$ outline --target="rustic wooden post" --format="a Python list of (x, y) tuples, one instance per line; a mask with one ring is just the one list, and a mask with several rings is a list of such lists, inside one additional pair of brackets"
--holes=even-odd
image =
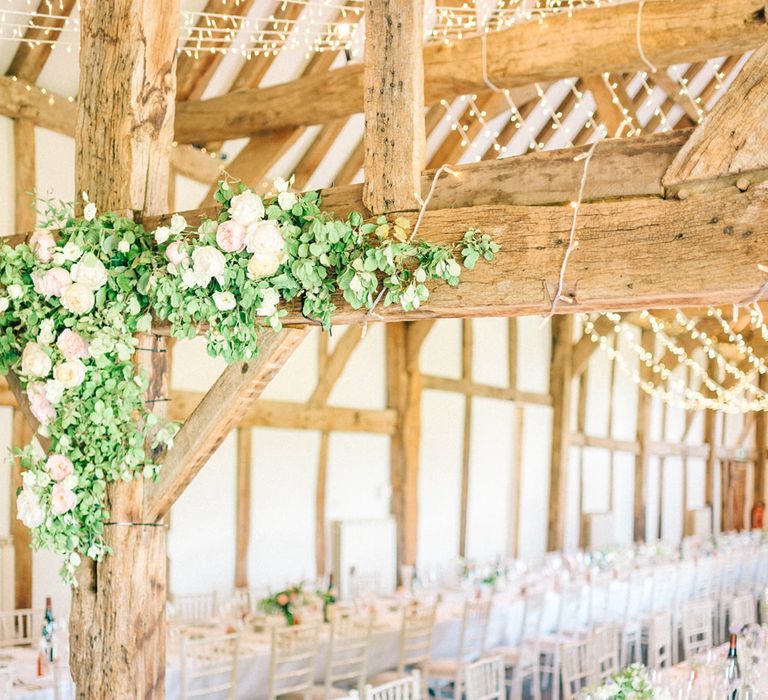
[(420, 177), (424, 165), (425, 145), (423, 43), (423, 0), (366, 0), (366, 34), (364, 79), (365, 95), (364, 169), (365, 175), (363, 203), (373, 214), (419, 208)]
[[(636, 438), (638, 449), (635, 459), (634, 509), (634, 524), (633, 529), (635, 542), (643, 542), (645, 537), (647, 498), (647, 490), (649, 452), (648, 447), (651, 437), (651, 396), (638, 386), (638, 399), (636, 423)], [(655, 336), (651, 330), (642, 330), (641, 339), (641, 345), (647, 351), (653, 353)], [(652, 369), (641, 362), (639, 370), (641, 381), (649, 381), (652, 377)]]
[(552, 437), (549, 493), (547, 550), (557, 550), (563, 546), (567, 489), (567, 471), (570, 440), (570, 421), (573, 338), (573, 315), (563, 315), (552, 317), (552, 349), (550, 373), (550, 390), (553, 404)]
[[(87, 0), (81, 1), (81, 44), (76, 141), (76, 191), (87, 191), (100, 210), (154, 214), (166, 212), (169, 171), (168, 156), (172, 141), (175, 94), (175, 67), (179, 12), (177, 0), (115, 0), (109, 3)], [(78, 588), (74, 590), (71, 626), (71, 662), (79, 699), (87, 700), (106, 698), (162, 698), (164, 694), (165, 660), (166, 539), (164, 526), (144, 519), (144, 481), (111, 484), (108, 494), (113, 525), (107, 525), (105, 539), (113, 554), (97, 565), (85, 560), (78, 573)], [(151, 336), (140, 337), (136, 363), (149, 374), (148, 401), (167, 397), (167, 365), (164, 340)]]
[(236, 528), (235, 535), (236, 539), (235, 556), (235, 587), (248, 588), (248, 575), (247, 558), (250, 540), (251, 522), (251, 485), (252, 463), (252, 429), (248, 427), (237, 428), (237, 481), (236, 504)]

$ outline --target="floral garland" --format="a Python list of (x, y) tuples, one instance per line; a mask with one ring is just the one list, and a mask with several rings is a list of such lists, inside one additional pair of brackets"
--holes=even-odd
[(42, 225), (25, 244), (0, 247), (0, 374), (16, 371), (42, 434), (51, 440), (47, 459), (30, 446), (16, 452), (25, 470), (17, 498), (18, 516), (32, 531), (33, 546), (64, 554), (63, 578), (71, 582), (82, 555), (98, 560), (108, 553), (103, 531), (108, 520), (107, 483), (138, 478), (157, 479), (159, 468), (145, 453), (145, 442), (151, 435), (152, 447), (171, 446), (178, 424), (163, 424), (144, 401), (147, 378), (135, 366), (136, 333), (150, 332), (154, 316), (169, 323), (173, 337), (192, 338), (205, 323), (208, 352), (231, 363), (256, 356), (261, 332), (281, 329), (282, 302), (300, 299), (304, 315), (329, 329), (335, 306), (331, 298), (338, 289), (353, 308), (372, 308), (382, 283), (385, 306), (397, 302), (406, 312), (417, 308), (430, 296), (425, 282), (439, 279), (456, 286), (462, 265), (471, 269), (480, 258), (492, 260), (499, 245), (473, 228), (451, 247), (407, 239), (408, 220), (365, 222), (358, 212), (341, 221), (321, 210), (319, 193), (294, 194), (289, 181), (277, 180), (278, 196), (265, 200), (239, 182), (221, 181), (215, 197), (222, 208), (217, 221), (206, 220), (193, 232), (180, 214), (150, 233), (133, 220), (110, 213), (100, 215), (84, 193), (84, 217), (74, 218), (71, 205), (53, 201), (43, 202)]
[(650, 680), (647, 668), (639, 663), (634, 663), (613, 676), (611, 681), (597, 688), (593, 695), (596, 700), (642, 700), (654, 698), (666, 699), (670, 695), (665, 691), (660, 691), (654, 688)]

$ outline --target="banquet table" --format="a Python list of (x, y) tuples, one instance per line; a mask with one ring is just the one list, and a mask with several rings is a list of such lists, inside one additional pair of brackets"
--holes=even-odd
[[(240, 631), (240, 652), (238, 658), (238, 680), (237, 697), (258, 700), (266, 697), (269, 671), (270, 637), (268, 632), (255, 632), (247, 628)], [(381, 598), (374, 601), (375, 619), (369, 650), (368, 672), (370, 676), (397, 667), (402, 600), (394, 598)], [(441, 591), (433, 637), (432, 659), (455, 658), (459, 650), (462, 614), (464, 602), (472, 593), (468, 591)], [(518, 643), (524, 608), (524, 596), (517, 592), (503, 591), (495, 595), (490, 615), (485, 647), (512, 646)], [(208, 624), (192, 625), (170, 624), (166, 673), (166, 698), (174, 700), (180, 696), (181, 661), (179, 640), (182, 633), (196, 637), (223, 635), (227, 630), (227, 624), (212, 622)], [(50, 675), (41, 679), (36, 676), (36, 650), (29, 648), (17, 648), (14, 652), (16, 660), (16, 675), (20, 682), (15, 686), (11, 698), (27, 700), (54, 700), (53, 679)], [(553, 631), (557, 623), (559, 596), (553, 589), (546, 594), (543, 615), (543, 629)], [(328, 646), (328, 626), (324, 626), (321, 636), (316, 669), (316, 681), (322, 683)], [(582, 607), (582, 623), (586, 622), (586, 600)]]

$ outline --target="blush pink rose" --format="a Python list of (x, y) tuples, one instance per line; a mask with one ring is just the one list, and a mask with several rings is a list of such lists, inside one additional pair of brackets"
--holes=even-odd
[(61, 515), (71, 510), (76, 505), (76, 497), (73, 491), (62, 483), (58, 483), (53, 486), (51, 497), (51, 511), (56, 515)]
[(60, 454), (54, 453), (49, 456), (46, 462), (45, 467), (54, 481), (60, 482), (73, 473), (74, 470), (72, 462), (66, 457)]
[(181, 241), (174, 241), (168, 245), (166, 252), (169, 262), (175, 265), (179, 265), (189, 257), (187, 251), (182, 246)]
[(65, 329), (60, 334), (56, 342), (58, 348), (68, 361), (87, 357), (89, 353), (87, 344), (80, 334), (69, 329)]
[(217, 228), (216, 237), (217, 243), (223, 251), (232, 253), (242, 251), (245, 245), (246, 228), (232, 220), (220, 223)]
[(30, 247), (40, 261), (46, 263), (52, 259), (54, 251), (56, 247), (56, 243), (53, 237), (48, 231), (42, 230), (36, 230), (31, 237), (29, 243)]
[(30, 403), (30, 409), (35, 418), (44, 426), (54, 419), (56, 415), (55, 409), (46, 396), (46, 391), (45, 384), (41, 382), (35, 382), (28, 385), (26, 392)]
[(54, 267), (42, 273), (38, 271), (32, 275), (34, 288), (37, 293), (47, 298), (54, 297), (60, 297), (65, 289), (71, 284), (70, 275), (66, 270), (60, 267)]

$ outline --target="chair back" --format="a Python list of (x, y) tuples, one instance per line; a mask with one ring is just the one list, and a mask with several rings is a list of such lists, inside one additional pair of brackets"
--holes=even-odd
[(671, 665), (672, 661), (672, 617), (670, 612), (663, 612), (653, 615), (650, 619), (648, 625), (648, 666), (652, 669), (658, 669), (665, 668)]
[(463, 674), (465, 685), (465, 692), (466, 700), (506, 700), (505, 675), (504, 659), (500, 657), (492, 657), (465, 665)]
[(217, 614), (217, 594), (215, 591), (210, 593), (178, 596), (174, 596), (173, 603), (175, 609), (174, 615), (177, 620), (188, 623), (206, 621), (215, 618)]
[(650, 606), (650, 610), (651, 614), (668, 611), (671, 610), (674, 604), (677, 587), (677, 583), (678, 567), (674, 565), (663, 565), (655, 568), (652, 575), (652, 592)]
[(596, 676), (596, 683), (601, 685), (620, 670), (620, 660), (619, 629), (613, 625), (606, 625), (595, 630), (592, 636), (593, 660), (593, 669)]
[(364, 700), (421, 700), (421, 683), (419, 671), (413, 671), (411, 675), (376, 687), (366, 686), (364, 692)]
[(15, 668), (13, 659), (9, 656), (3, 656), (0, 660), (0, 698), (11, 698), (11, 694), (13, 691), (13, 685), (15, 674)]
[(235, 700), (237, 681), (237, 664), (239, 637), (236, 633), (223, 636), (191, 640), (185, 636), (181, 636), (181, 700), (210, 696), (220, 698), (224, 692), (227, 700)]
[(432, 639), (436, 616), (436, 603), (413, 603), (404, 606), (401, 628), (398, 673), (405, 674), (406, 669), (425, 664), (431, 657)]
[(729, 611), (729, 626), (731, 631), (739, 632), (744, 626), (757, 623), (755, 599), (749, 592), (745, 594), (739, 595), (732, 598)]
[(594, 683), (594, 668), (589, 638), (571, 642), (563, 645), (561, 652), (562, 694), (563, 700), (572, 700), (580, 695), (584, 688)]
[(492, 601), (488, 600), (471, 600), (465, 602), (463, 613), (459, 651), (459, 663), (473, 661), (481, 657), (484, 651), (488, 624)]
[(349, 686), (357, 687), (358, 691), (362, 693), (365, 683), (367, 674), (368, 652), (372, 628), (372, 616), (342, 614), (337, 611), (331, 622), (331, 630), (327, 658), (325, 677), (326, 697), (331, 697), (330, 692), (336, 683), (343, 682)]
[(43, 611), (28, 609), (18, 609), (13, 611), (0, 612), (0, 647), (21, 646), (33, 645), (37, 640), (42, 625)]
[(701, 652), (710, 649), (713, 645), (713, 609), (711, 600), (707, 598), (689, 602), (683, 606), (681, 618), (682, 618), (683, 648), (686, 660)]
[(308, 694), (313, 686), (318, 649), (319, 625), (305, 625), (280, 628), (273, 628), (272, 632), (268, 694), (268, 700), (274, 700), (279, 696), (290, 693), (303, 693)]

